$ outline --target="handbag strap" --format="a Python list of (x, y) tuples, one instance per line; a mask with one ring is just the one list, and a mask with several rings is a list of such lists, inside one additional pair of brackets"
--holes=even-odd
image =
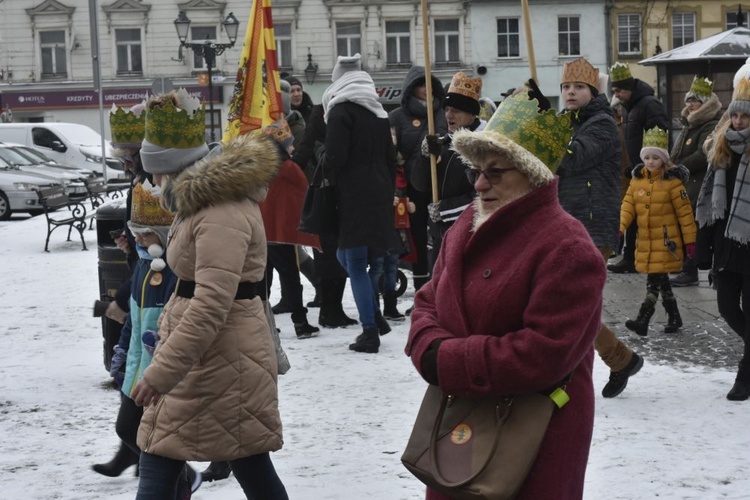
[(508, 417), (514, 400), (513, 397), (506, 397), (497, 402), (495, 407), (496, 419), (496, 428), (494, 441), (492, 446), (482, 464), (474, 474), (461, 481), (451, 482), (447, 481), (441, 474), (437, 461), (437, 448), (436, 443), (439, 430), (445, 411), (447, 407), (453, 399), (453, 395), (443, 395), (440, 408), (433, 427), (430, 440), (430, 457), (433, 476), (438, 483), (447, 488), (453, 488), (461, 486), (471, 481), (484, 471), (497, 449), (500, 439), (502, 428)]

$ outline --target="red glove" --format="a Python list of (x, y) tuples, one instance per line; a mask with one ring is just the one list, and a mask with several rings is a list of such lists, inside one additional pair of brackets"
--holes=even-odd
[(685, 253), (687, 257), (691, 260), (695, 258), (696, 251), (695, 244), (696, 243), (688, 243), (686, 244), (685, 245)]

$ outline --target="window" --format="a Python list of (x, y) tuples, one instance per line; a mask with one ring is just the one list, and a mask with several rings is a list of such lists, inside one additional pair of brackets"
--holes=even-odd
[[(191, 27), (191, 39), (193, 43), (199, 43), (207, 40), (210, 41), (215, 42), (217, 37), (216, 27)], [(194, 51), (193, 54), (193, 70), (200, 70), (207, 69), (204, 58)], [(212, 61), (212, 67), (215, 67), (215, 61)]]
[(520, 57), (519, 44), (519, 18), (498, 18), (497, 23), (498, 49), (498, 57), (503, 58), (516, 57)]
[(618, 50), (619, 54), (641, 54), (641, 23), (639, 14), (620, 14), (618, 17)]
[(672, 14), (672, 48), (676, 48), (695, 41), (695, 26), (696, 22), (695, 17), (695, 13), (691, 12), (676, 12)]
[[(738, 12), (726, 12), (726, 29), (732, 29), (739, 26), (738, 17)], [(746, 26), (745, 20), (747, 19), (746, 14), (742, 13), (742, 26)]]
[(459, 19), (443, 19), (434, 21), (435, 53), (435, 59), (436, 63), (459, 62)]
[(410, 45), (410, 21), (386, 21), (386, 62), (388, 65), (411, 64)]
[(352, 56), (357, 53), (361, 53), (361, 39), (360, 22), (336, 22), (336, 33), (337, 55), (340, 56)]
[(47, 129), (43, 128), (32, 128), (32, 136), (34, 144), (41, 147), (52, 149), (56, 142), (62, 145), (63, 143), (57, 135)]
[(138, 74), (142, 74), (143, 70), (142, 64), (141, 41), (141, 30), (137, 29), (115, 29), (117, 63), (117, 75)]
[(42, 67), (42, 77), (67, 77), (65, 32), (61, 30), (59, 31), (52, 31), (40, 32), (40, 40)]
[(291, 69), (293, 65), (292, 58), (292, 48), (291, 27), (291, 23), (279, 23), (274, 25), (274, 32), (276, 44), (276, 51), (279, 68), (284, 68)]
[(560, 56), (576, 56), (580, 55), (580, 18), (577, 16), (563, 16), (558, 18), (558, 51)]

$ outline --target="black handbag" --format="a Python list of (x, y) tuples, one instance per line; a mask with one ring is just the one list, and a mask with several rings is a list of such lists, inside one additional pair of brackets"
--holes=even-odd
[(338, 215), (335, 188), (324, 175), (323, 166), (326, 155), (322, 155), (315, 169), (304, 200), (300, 220), (299, 231), (311, 234), (337, 233), (338, 227)]

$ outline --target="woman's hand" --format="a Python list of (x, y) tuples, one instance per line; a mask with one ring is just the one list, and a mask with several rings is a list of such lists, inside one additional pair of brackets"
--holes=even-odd
[(144, 379), (141, 379), (133, 390), (132, 397), (137, 406), (147, 407), (151, 404), (156, 404), (161, 397), (160, 393)]

